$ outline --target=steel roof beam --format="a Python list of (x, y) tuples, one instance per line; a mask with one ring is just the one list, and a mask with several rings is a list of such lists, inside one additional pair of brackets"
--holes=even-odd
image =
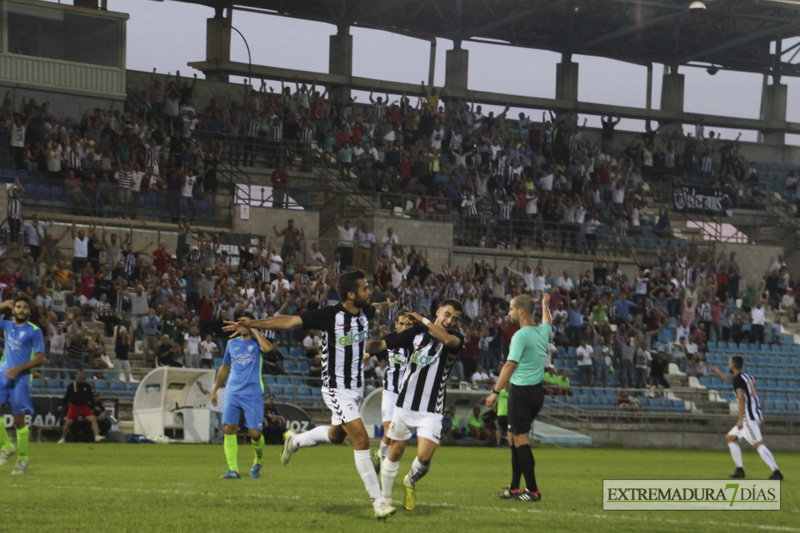
[(783, 30), (792, 27), (797, 27), (797, 23), (793, 21), (779, 26), (768, 27), (758, 31), (744, 35), (709, 48), (692, 53), (681, 58), (677, 63), (684, 64), (690, 61), (703, 59), (713, 54), (727, 50), (731, 48), (757, 40), (772, 35), (780, 33)]

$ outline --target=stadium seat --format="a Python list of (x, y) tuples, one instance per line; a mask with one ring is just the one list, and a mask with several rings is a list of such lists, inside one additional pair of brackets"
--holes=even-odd
[(289, 359), (284, 361), (284, 370), (285, 370), (287, 374), (295, 374), (298, 372), (297, 371), (294, 360)]
[(297, 362), (297, 369), (299, 374), (304, 375), (308, 375), (309, 371), (309, 366), (307, 362), (305, 361), (301, 361)]
[(100, 391), (106, 391), (109, 389), (109, 385), (108, 381), (104, 380), (96, 380), (94, 383), (94, 389), (99, 392)]
[(41, 379), (36, 378), (38, 379), (33, 379), (31, 383), (31, 388), (34, 389), (40, 389), (44, 388), (44, 381)]
[(60, 379), (47, 379), (46, 383), (45, 384), (46, 389), (51, 390), (64, 390), (64, 387)]
[(291, 379), (287, 377), (283, 376), (278, 376), (277, 379), (277, 384), (281, 386), (291, 386), (292, 384)]
[(297, 397), (301, 399), (305, 399), (307, 401), (311, 399), (312, 393), (310, 388), (308, 387), (298, 387), (297, 393)]
[(302, 350), (298, 347), (294, 346), (289, 348), (289, 356), (296, 359), (302, 359), (303, 357)]
[(131, 393), (135, 393), (138, 389), (138, 383), (134, 382), (131, 382), (127, 383), (127, 391)]
[(322, 398), (322, 394), (320, 389), (318, 388), (312, 388), (312, 396), (316, 401), (316, 399), (321, 400)]
[(125, 383), (120, 381), (112, 381), (111, 383), (111, 387), (110, 387), (112, 392), (126, 392), (126, 390)]

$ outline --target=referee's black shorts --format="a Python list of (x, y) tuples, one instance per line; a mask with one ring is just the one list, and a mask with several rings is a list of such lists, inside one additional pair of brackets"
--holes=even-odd
[(519, 435), (529, 433), (531, 429), (533, 420), (541, 409), (544, 402), (544, 390), (543, 386), (540, 382), (539, 384), (528, 386), (517, 386), (512, 384), (508, 400), (508, 429), (511, 433)]

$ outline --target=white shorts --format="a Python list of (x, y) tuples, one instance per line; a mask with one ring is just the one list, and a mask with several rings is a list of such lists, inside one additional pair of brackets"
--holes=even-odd
[(400, 407), (396, 407), (394, 413), (387, 435), (391, 440), (405, 441), (409, 440), (415, 430), (418, 436), (431, 441), (438, 445), (440, 441), (442, 426), (442, 415), (437, 413), (419, 412)]
[(382, 395), (382, 402), (381, 406), (382, 422), (384, 423), (391, 422), (395, 409), (398, 394), (387, 390), (383, 390)]
[(332, 414), (331, 421), (331, 425), (338, 426), (361, 418), (360, 411), (360, 406), (363, 396), (363, 390), (359, 389), (354, 390), (348, 389), (331, 389), (324, 387), (321, 390), (325, 405), (330, 409)]
[(744, 419), (741, 431), (736, 425), (726, 434), (729, 435), (734, 436), (738, 439), (744, 438), (750, 445), (754, 445), (762, 440), (759, 423), (756, 421)]

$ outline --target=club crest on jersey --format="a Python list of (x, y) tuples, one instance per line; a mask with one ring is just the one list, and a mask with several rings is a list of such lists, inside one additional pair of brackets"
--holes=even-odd
[(360, 343), (369, 340), (369, 332), (365, 331), (359, 332), (352, 330), (345, 335), (338, 338), (338, 344), (341, 346), (347, 346)]

